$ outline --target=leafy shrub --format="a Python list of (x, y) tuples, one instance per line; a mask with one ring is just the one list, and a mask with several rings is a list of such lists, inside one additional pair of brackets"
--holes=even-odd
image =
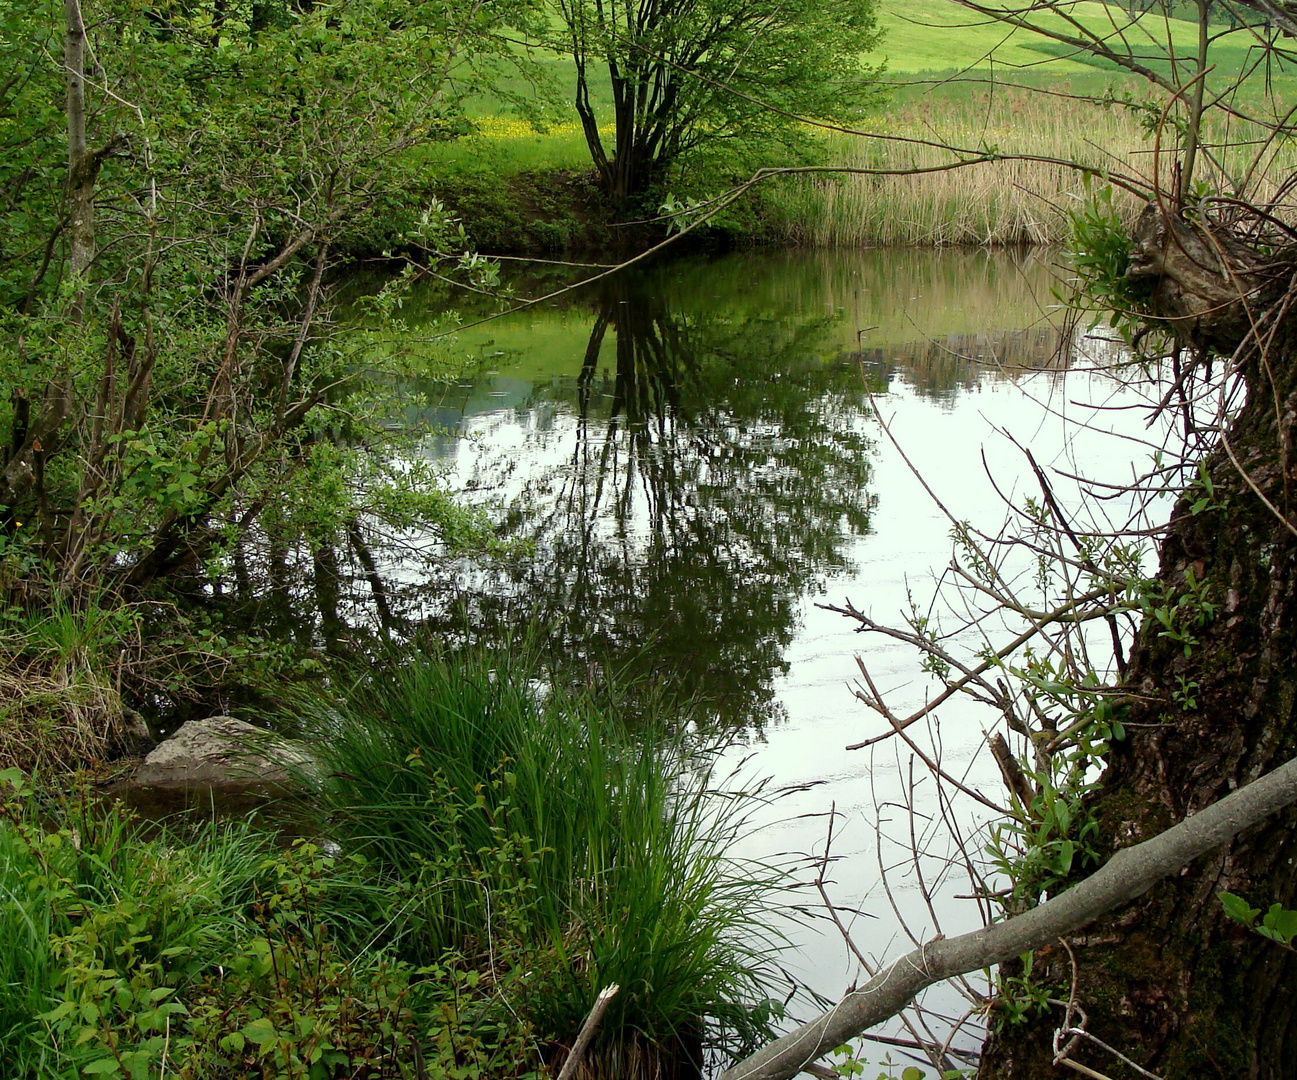
[(387, 924), (365, 921), (382, 907), (365, 881), (368, 869), (362, 861), (330, 857), (309, 841), (277, 852), (266, 837), (245, 825), (205, 824), (184, 834), (155, 827), (147, 832), (118, 807), (98, 805), (82, 797), (37, 810), (32, 789), (15, 769), (0, 774), (0, 897), (0, 928), (8, 945), (0, 954), (0, 1074), (8, 1080), (69, 1080), (73, 1077), (151, 1078), (165, 1074), (204, 1080), (268, 1078), (395, 1080), (424, 1075), (437, 1078), (524, 1077), (539, 1061), (526, 1026), (509, 1017), (479, 972), (454, 954), (415, 968), (383, 948)]

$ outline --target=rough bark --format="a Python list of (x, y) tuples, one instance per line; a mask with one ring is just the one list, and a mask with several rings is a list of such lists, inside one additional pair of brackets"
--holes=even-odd
[[(1198, 595), (1204, 603), (1188, 604), (1182, 634), (1171, 635), (1145, 624), (1132, 653), (1127, 678), (1126, 740), (1116, 743), (1094, 807), (1111, 848), (1122, 849), (1185, 819), (1297, 751), (1297, 520), (1291, 499), (1297, 482), (1292, 443), (1297, 407), (1297, 326), (1290, 311), (1293, 263), (1180, 219), (1166, 220), (1154, 207), (1142, 220), (1131, 275), (1153, 283), (1152, 308), (1201, 360), (1224, 354), (1247, 383), (1247, 399), (1204, 464), (1212, 486), (1209, 506), (1192, 511), (1207, 489), (1199, 487), (1179, 501), (1161, 550), (1159, 583), (1169, 596)], [(1290, 808), (1158, 887), (1086, 936), (1071, 941), (1078, 964), (1078, 994), (1093, 1034), (1167, 1080), (1202, 1077), (1297, 1078), (1297, 956), (1227, 920), (1216, 897), (1223, 889), (1243, 895), (1256, 906), (1297, 906), (1297, 814)], [(1008, 1027), (991, 1035), (978, 1076), (990, 1080), (1058, 1075), (1050, 1036), (1062, 1017), (1059, 1009), (1033, 1023)], [(1073, 977), (1067, 952), (1056, 948), (1036, 956), (1034, 977), (1065, 989)], [(1139, 1074), (1093, 1043), (1079, 1047), (1073, 1058), (1114, 1080)]]

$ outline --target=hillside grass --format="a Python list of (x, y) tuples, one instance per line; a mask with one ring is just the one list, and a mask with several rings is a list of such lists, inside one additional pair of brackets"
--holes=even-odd
[[(887, 33), (879, 52), (893, 74), (992, 68), (1042, 71), (1054, 77), (1101, 71), (1124, 76), (1122, 70), (1109, 61), (1080, 53), (1067, 44), (983, 18), (947, 0), (883, 0), (880, 20)], [(1172, 74), (1171, 57), (1183, 58), (1197, 55), (1197, 23), (1148, 13), (1134, 24), (1123, 7), (1087, 0), (1069, 5), (1069, 15), (1089, 30), (1111, 40), (1119, 52), (1123, 46), (1161, 74)], [(1253, 35), (1240, 29), (1212, 45), (1208, 61), (1217, 66), (1218, 77), (1234, 77), (1256, 54)], [(1077, 33), (1061, 16), (1044, 12), (1033, 17), (1042, 27), (1073, 36)], [(1227, 26), (1219, 25), (1212, 32), (1226, 31)]]

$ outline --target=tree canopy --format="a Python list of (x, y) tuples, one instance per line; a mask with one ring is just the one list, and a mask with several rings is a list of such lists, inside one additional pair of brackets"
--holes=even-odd
[[(300, 493), (311, 506), (299, 522), (355, 518), (344, 505), (360, 488), (345, 483), (328, 509), (321, 474), (358, 464), (347, 447), (365, 404), (346, 400), (353, 375), (375, 361), (328, 330), (324, 282), (335, 251), (366, 244), (451, 241), (438, 210), (418, 205), (409, 151), (464, 130), (462, 102), (515, 60), (501, 33), (506, 23), (525, 24), (529, 4), (149, 5), (68, 0), (66, 12), (40, 0), (22, 0), (0, 13), (6, 75), (0, 84), (0, 321), (0, 380), (8, 391), (0, 407), (0, 519), (29, 557), (48, 561), (65, 583), (104, 579), (134, 587), (224, 554), (271, 516), (295, 513), (283, 497)], [(313, 470), (317, 483), (304, 488), (294, 478)]]
[(864, 55), (879, 42), (874, 0), (557, 0), (560, 29), (551, 36), (553, 47), (571, 56), (576, 66), (575, 106), (604, 192), (619, 205), (632, 202), (664, 183), (674, 166), (724, 151), (750, 155), (782, 146), (799, 146), (806, 135), (799, 118), (842, 119), (852, 117), (874, 97), (876, 72)]

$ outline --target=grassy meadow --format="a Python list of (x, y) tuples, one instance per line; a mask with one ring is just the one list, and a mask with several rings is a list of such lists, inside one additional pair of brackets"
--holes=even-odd
[[(1146, 83), (1116, 66), (1046, 37), (983, 20), (947, 0), (881, 0), (879, 19), (887, 33), (873, 60), (883, 62), (894, 92), (884, 109), (860, 119), (857, 133), (821, 132), (814, 164), (853, 170), (934, 170), (992, 147), (1004, 155), (1028, 154), (1152, 181), (1155, 167), (1156, 115)], [(1038, 161), (1001, 161), (962, 168), (903, 176), (849, 175), (773, 181), (758, 191), (756, 215), (739, 213), (726, 222), (732, 231), (771, 241), (827, 246), (898, 245), (1010, 245), (1063, 242), (1068, 236), (1068, 217), (1092, 181), (1067, 165)], [(478, 101), (475, 135), (429, 149), (426, 161), (432, 172), (455, 178), (487, 172), (497, 181), (529, 174), (587, 169), (589, 154), (569, 103), (575, 78), (569, 62), (557, 57), (547, 61), (554, 99), (538, 107), (537, 124), (502, 114), (495, 102)], [(1080, 1), (1070, 11), (1079, 22), (1136, 55), (1142, 64), (1179, 83), (1189, 77), (1184, 59), (1196, 51), (1197, 25), (1183, 19), (1146, 17), (1135, 31), (1116, 32), (1126, 24), (1124, 9)], [(1292, 72), (1260, 68), (1250, 32), (1238, 31), (1213, 43), (1210, 56), (1218, 86), (1240, 77), (1236, 101), (1244, 111), (1270, 115), (1297, 85)], [(1243, 125), (1208, 133), (1232, 187), (1249, 172), (1250, 150), (1263, 141), (1256, 131)], [(1119, 193), (1115, 203), (1123, 213), (1134, 213), (1139, 199)], [(1071, 29), (1055, 15), (1040, 21), (1065, 33)], [(1288, 158), (1292, 151), (1280, 146), (1256, 173), (1262, 177), (1275, 154)], [(706, 182), (718, 191), (726, 182), (719, 178)]]

